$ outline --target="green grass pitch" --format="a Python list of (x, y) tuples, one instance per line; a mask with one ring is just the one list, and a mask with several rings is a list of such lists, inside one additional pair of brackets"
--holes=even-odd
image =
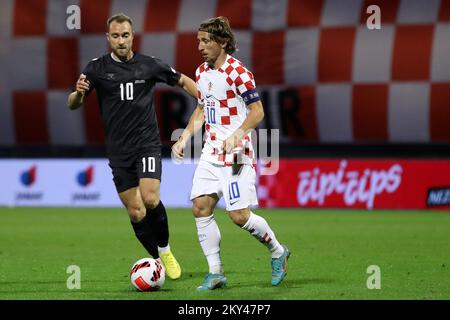
[[(135, 292), (130, 283), (129, 272), (132, 264), (147, 254), (135, 238), (124, 209), (13, 208), (0, 208), (0, 299), (162, 299), (169, 300), (230, 299), (234, 300), (263, 299), (450, 299), (450, 211), (412, 211), (284, 210), (258, 209), (254, 211), (267, 219), (281, 242), (287, 244), (292, 252), (285, 281), (278, 288), (270, 285), (270, 260), (267, 249), (245, 231), (234, 225), (223, 210), (217, 210), (216, 216), (222, 235), (222, 258), (229, 283), (227, 289), (196, 293), (195, 288), (200, 284), (207, 270), (207, 264), (197, 240), (194, 220), (189, 209), (168, 209), (172, 249), (183, 269), (182, 278), (176, 281), (167, 279), (161, 291), (148, 293)], [(66, 283), (70, 275), (67, 271), (69, 265), (78, 265), (81, 271), (81, 289), (68, 290)], [(372, 274), (367, 270), (370, 265), (379, 265), (381, 289), (367, 289), (367, 280)]]

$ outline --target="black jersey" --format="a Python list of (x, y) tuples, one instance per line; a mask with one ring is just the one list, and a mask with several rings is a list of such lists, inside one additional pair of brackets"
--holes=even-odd
[(90, 83), (90, 89), (88, 94), (94, 89), (96, 89), (104, 129), (106, 134), (106, 143), (108, 155), (112, 164), (121, 165), (135, 153), (145, 149), (161, 147), (160, 137), (156, 115), (153, 105), (153, 95), (154, 87), (157, 82), (162, 82), (172, 86), (178, 83), (181, 75), (168, 65), (156, 58), (135, 53), (131, 60), (124, 62), (115, 61), (109, 54), (93, 60), (87, 65), (83, 72)]

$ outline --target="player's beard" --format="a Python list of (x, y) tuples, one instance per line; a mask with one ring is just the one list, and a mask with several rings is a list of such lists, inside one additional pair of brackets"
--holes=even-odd
[(217, 57), (213, 57), (209, 54), (204, 56), (203, 57), (204, 61), (211, 67), (214, 67), (214, 65), (217, 59)]
[(116, 47), (113, 51), (116, 56), (121, 60), (124, 61), (128, 60), (129, 55), (131, 50), (130, 47), (124, 46), (126, 47)]

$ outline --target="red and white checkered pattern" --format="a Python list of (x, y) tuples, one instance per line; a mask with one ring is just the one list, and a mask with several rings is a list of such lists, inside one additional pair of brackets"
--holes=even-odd
[(202, 64), (197, 68), (195, 77), (199, 95), (198, 103), (202, 105), (207, 123), (205, 126), (206, 131), (205, 142), (201, 158), (210, 162), (222, 165), (227, 165), (231, 166), (236, 157), (236, 153), (242, 153), (242, 158), (238, 159), (241, 163), (245, 163), (253, 165), (255, 162), (253, 148), (251, 141), (251, 133), (247, 134), (238, 144), (231, 154), (222, 154), (222, 143), (236, 131), (246, 119), (248, 111), (246, 105), (241, 96), (249, 90), (255, 89), (256, 85), (252, 73), (238, 60), (227, 54), (224, 64), (219, 69), (215, 70), (210, 69), (206, 62)]
[[(279, 1), (257, 0), (95, 0), (1, 0), (0, 5), (0, 68), (0, 145), (30, 144), (75, 145), (103, 143), (104, 138), (95, 97), (88, 99), (86, 108), (71, 113), (66, 107), (66, 97), (88, 60), (106, 53), (105, 22), (111, 14), (122, 11), (132, 16), (136, 33), (135, 50), (144, 54), (155, 55), (193, 78), (197, 67), (202, 61), (197, 49), (196, 31), (200, 21), (220, 14), (228, 17), (235, 32), (240, 50), (235, 56), (251, 70), (257, 80), (259, 91), (270, 92), (266, 100), (272, 127), (279, 128), (283, 125), (283, 111), (277, 99), (278, 92), (288, 88), (298, 93), (301, 104), (295, 113), (304, 130), (302, 136), (292, 127), (287, 126), (281, 138), (315, 142), (437, 142), (450, 141), (450, 0), (287, 0)], [(381, 8), (382, 30), (366, 29), (367, 7), (376, 4)], [(81, 10), (81, 30), (68, 30), (66, 26), (67, 8), (77, 4)]]

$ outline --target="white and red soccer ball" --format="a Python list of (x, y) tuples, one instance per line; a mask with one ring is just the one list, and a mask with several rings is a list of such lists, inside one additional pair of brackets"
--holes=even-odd
[(135, 263), (132, 268), (130, 274), (131, 283), (137, 290), (142, 291), (155, 291), (160, 289), (163, 285), (165, 281), (165, 270), (163, 266), (160, 261), (152, 258), (142, 258)]

